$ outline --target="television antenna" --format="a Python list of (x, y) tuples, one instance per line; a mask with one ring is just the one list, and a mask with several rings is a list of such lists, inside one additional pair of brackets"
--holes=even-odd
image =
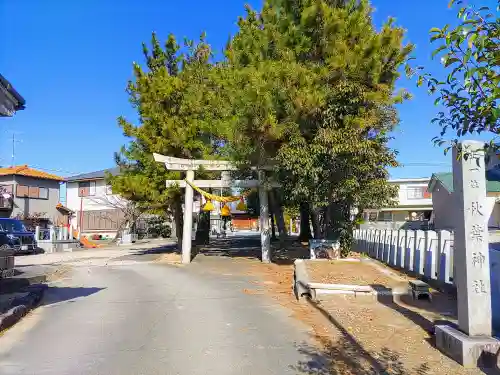
[(22, 133), (12, 131), (11, 138), (12, 151), (11, 158), (11, 165), (12, 167), (15, 166), (16, 146), (16, 144), (24, 142), (18, 136)]

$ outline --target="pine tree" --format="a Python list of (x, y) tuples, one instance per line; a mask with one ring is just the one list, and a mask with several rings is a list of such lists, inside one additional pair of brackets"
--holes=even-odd
[[(394, 26), (392, 19), (388, 20), (380, 32), (376, 30), (371, 21), (371, 8), (368, 1), (284, 0), (267, 0), (260, 14), (248, 8), (246, 17), (239, 21), (240, 30), (227, 47), (228, 66), (234, 71), (233, 75), (246, 77), (235, 88), (234, 116), (235, 137), (231, 139), (234, 157), (273, 165), (283, 188), (285, 200), (301, 208), (303, 218), (308, 210), (315, 214), (316, 237), (345, 238), (344, 248), (348, 248), (349, 232), (353, 223), (350, 213), (352, 208), (377, 207), (390, 201), (396, 192), (387, 184), (387, 167), (397, 165), (395, 152), (387, 147), (389, 135), (398, 121), (394, 105), (408, 97), (404, 92), (394, 94), (395, 83), (399, 76), (398, 69), (406, 60), (412, 49), (411, 45), (403, 46), (403, 29)], [(304, 222), (304, 230), (310, 225)]]
[(166, 217), (173, 215), (175, 219), (175, 227), (180, 247), (182, 236), (182, 200), (181, 190), (177, 187), (166, 187), (165, 180), (183, 179), (183, 173), (172, 171), (167, 171), (163, 165), (154, 161), (152, 153), (157, 153), (182, 158), (196, 158), (215, 157), (219, 149), (219, 140), (215, 131), (217, 123), (211, 119), (217, 107), (211, 103), (212, 98), (210, 83), (206, 78), (210, 76), (213, 67), (210, 47), (202, 36), (199, 42), (186, 41), (185, 45), (187, 52), (182, 52), (173, 35), (169, 36), (163, 48), (154, 33), (149, 47), (143, 43), (143, 52), (146, 62), (146, 70), (140, 64), (134, 63), (134, 80), (129, 82), (127, 89), (131, 104), (137, 109), (140, 123), (136, 126), (121, 116), (118, 121), (125, 135), (130, 138), (130, 143), (122, 148), (115, 158), (122, 172), (119, 176), (109, 177), (114, 191), (127, 199), (139, 202), (143, 209)]

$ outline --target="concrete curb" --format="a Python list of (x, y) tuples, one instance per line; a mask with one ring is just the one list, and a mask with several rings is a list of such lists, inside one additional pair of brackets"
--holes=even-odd
[(308, 286), (315, 291), (315, 294), (347, 294), (356, 296), (394, 296), (409, 295), (411, 294), (409, 288), (398, 290), (391, 289), (387, 290), (378, 290), (372, 287), (368, 286), (366, 291), (364, 288), (358, 288), (361, 286), (353, 285), (351, 289), (345, 288), (337, 288), (338, 284), (325, 284), (325, 286), (320, 288), (317, 287), (313, 284)]
[(46, 275), (38, 275), (34, 276), (21, 278), (16, 277), (14, 278), (0, 279), (0, 289), (2, 293), (13, 293), (18, 291), (22, 289), (30, 287), (32, 285), (37, 285), (41, 283), (47, 282), (48, 276)]
[(6, 312), (0, 315), (0, 331), (7, 329), (15, 324), (24, 317), (27, 313), (38, 305), (43, 297), (44, 293), (48, 287), (46, 284), (39, 284), (35, 285), (31, 285), (24, 289), (24, 291), (29, 293), (22, 297), (17, 297), (11, 302), (10, 306)]
[(313, 301), (317, 301), (317, 295), (336, 294), (344, 294), (358, 296), (394, 296), (407, 295), (411, 293), (409, 287), (396, 290), (392, 289), (387, 289), (379, 290), (371, 286), (334, 284), (325, 284), (310, 282), (306, 267), (305, 260), (301, 259), (297, 259), (294, 263), (294, 283), (293, 287), (295, 296), (298, 300), (304, 297), (308, 297)]
[(304, 297), (308, 297), (314, 300), (316, 296), (315, 290), (310, 288), (309, 285), (310, 284), (306, 266), (303, 259), (296, 259), (294, 263), (294, 283), (293, 288), (295, 296), (299, 300)]

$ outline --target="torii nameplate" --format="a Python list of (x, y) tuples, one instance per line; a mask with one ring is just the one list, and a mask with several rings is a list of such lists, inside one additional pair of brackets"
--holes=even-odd
[(230, 161), (220, 160), (203, 160), (187, 159), (165, 156), (157, 153), (153, 153), (155, 161), (159, 162), (163, 162), (168, 170), (182, 171), (191, 170), (197, 170), (201, 165), (205, 170), (216, 171), (223, 171), (238, 170)]

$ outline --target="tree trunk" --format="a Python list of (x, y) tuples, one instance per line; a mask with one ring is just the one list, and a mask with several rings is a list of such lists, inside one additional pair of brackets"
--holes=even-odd
[(198, 223), (196, 233), (195, 241), (197, 245), (207, 245), (209, 242), (210, 220), (210, 212), (201, 212), (199, 215)]
[(270, 193), (272, 197), (273, 207), (274, 212), (280, 240), (283, 241), (287, 238), (287, 234), (283, 211), (282, 204), (281, 196), (279, 192), (275, 190), (271, 190)]
[(327, 206), (325, 216), (325, 225), (326, 233), (325, 238), (332, 240), (335, 240), (337, 236), (336, 237), (335, 224), (334, 217), (336, 208), (335, 204), (331, 203)]
[(117, 229), (117, 231), (115, 236), (111, 242), (115, 244), (120, 236), (120, 239), (123, 231), (126, 227), (129, 221), (125, 220), (121, 222)]
[(300, 205), (300, 227), (299, 240), (302, 241), (307, 241), (312, 238), (310, 227), (310, 211), (308, 202), (301, 202)]
[(181, 253), (182, 251), (182, 241), (183, 223), (183, 219), (182, 204), (180, 196), (179, 198), (175, 200), (174, 205), (174, 218), (176, 230), (177, 240), (178, 245), (177, 246), (178, 252)]
[(275, 222), (275, 218), (273, 213), (272, 211), (270, 216), (271, 222), (271, 238), (272, 240), (276, 240), (277, 239), (276, 234)]
[(310, 212), (311, 219), (313, 230), (313, 234), (315, 239), (319, 239), (323, 238), (322, 232), (321, 213), (321, 208), (313, 208)]

